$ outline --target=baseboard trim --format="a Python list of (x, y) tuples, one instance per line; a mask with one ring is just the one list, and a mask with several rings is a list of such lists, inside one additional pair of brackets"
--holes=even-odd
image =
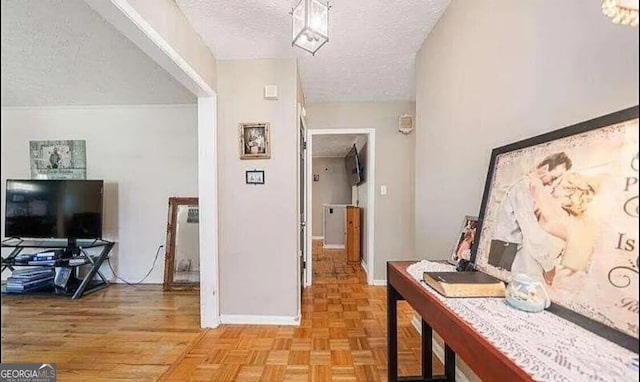
[(312, 236), (312, 240), (324, 240), (324, 236)]
[(286, 316), (273, 316), (251, 315), (220, 315), (220, 323), (225, 324), (235, 324), (258, 325), (279, 325), (300, 326), (300, 317)]
[(323, 249), (343, 249), (346, 247), (343, 245), (325, 245), (327, 244), (323, 245)]
[[(432, 341), (432, 351), (440, 361), (440, 362), (444, 364), (444, 348), (434, 337)], [(464, 373), (457, 365), (459, 361), (459, 357), (456, 356), (456, 365), (455, 380), (462, 382), (470, 382), (466, 375)], [(419, 315), (415, 314), (411, 321), (412, 325), (421, 336), (421, 331), (422, 327), (421, 323), (421, 319)]]
[(375, 280), (374, 278), (373, 283), (373, 285), (376, 286), (385, 286), (387, 285), (387, 281), (386, 279), (380, 280)]
[(367, 264), (366, 264), (363, 259), (361, 262), (361, 265), (366, 275), (367, 274), (368, 274)]

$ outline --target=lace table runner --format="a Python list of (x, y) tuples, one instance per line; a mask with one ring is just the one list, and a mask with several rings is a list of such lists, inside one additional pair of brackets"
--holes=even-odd
[(508, 305), (504, 298), (445, 298), (421, 281), (425, 271), (455, 271), (454, 266), (422, 260), (409, 266), (407, 270), (423, 287), (484, 337), (535, 380), (542, 381), (564, 381), (568, 382), (585, 381), (639, 381), (638, 373), (628, 365), (638, 355), (549, 312), (531, 313), (518, 310)]

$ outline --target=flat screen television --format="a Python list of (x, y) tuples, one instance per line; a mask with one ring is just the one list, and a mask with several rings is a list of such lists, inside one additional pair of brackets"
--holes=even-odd
[(70, 240), (81, 239), (102, 239), (103, 191), (103, 180), (31, 180), (7, 179), (6, 184), (5, 237), (32, 238), (65, 238)]
[(349, 184), (354, 185), (358, 185), (364, 181), (364, 178), (362, 165), (358, 155), (358, 153), (355, 143), (345, 157), (345, 167)]

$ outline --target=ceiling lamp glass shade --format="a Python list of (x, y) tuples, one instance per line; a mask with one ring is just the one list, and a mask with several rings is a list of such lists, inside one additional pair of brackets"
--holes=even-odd
[(313, 54), (328, 41), (328, 14), (330, 7), (328, 2), (319, 0), (300, 0), (291, 12), (292, 18), (292, 44), (301, 48)]
[(602, 0), (602, 9), (603, 13), (611, 18), (614, 23), (637, 27), (639, 22), (639, 0)]

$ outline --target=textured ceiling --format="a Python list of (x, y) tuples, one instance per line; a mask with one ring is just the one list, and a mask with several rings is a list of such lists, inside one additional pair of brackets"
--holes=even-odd
[(312, 145), (312, 157), (344, 157), (349, 151), (358, 138), (366, 141), (366, 135), (344, 134), (332, 134), (328, 135), (314, 135)]
[(298, 0), (176, 0), (177, 4), (218, 59), (281, 58), (297, 57), (305, 96), (308, 102), (335, 101), (398, 100), (415, 100), (414, 71), (415, 54), (451, 0), (333, 0), (329, 16), (329, 43), (324, 46), (313, 56), (297, 48), (291, 47), (291, 24), (289, 12)]
[(125, 37), (117, 31), (83, 1), (79, 0), (1, 0), (1, 106), (105, 105), (130, 104), (173, 104), (196, 103), (196, 98), (192, 94)]

